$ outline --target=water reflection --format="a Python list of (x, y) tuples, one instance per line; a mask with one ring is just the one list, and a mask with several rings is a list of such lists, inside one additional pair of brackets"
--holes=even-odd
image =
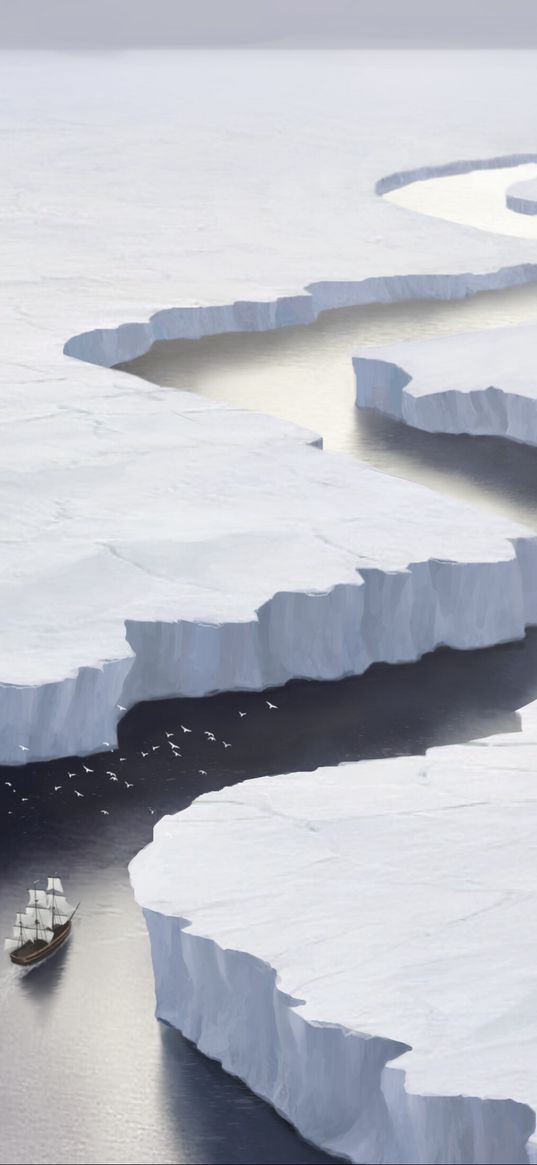
[[(225, 694), (202, 700), (174, 700), (138, 705), (120, 723), (119, 751), (92, 757), (93, 774), (85, 774), (77, 758), (0, 771), (0, 931), (7, 934), (27, 884), (54, 869), (61, 871), (67, 891), (81, 905), (70, 943), (53, 959), (21, 979), (6, 961), (0, 973), (0, 1006), (3, 1055), (0, 1059), (0, 1079), (5, 1119), (0, 1140), (1, 1162), (140, 1162), (322, 1162), (329, 1158), (303, 1142), (274, 1112), (172, 1031), (163, 1034), (153, 1015), (153, 980), (146, 929), (129, 887), (126, 870), (130, 856), (150, 840), (154, 820), (187, 806), (197, 794), (258, 775), (313, 768), (348, 760), (421, 751), (430, 746), (518, 728), (516, 709), (537, 696), (537, 629), (523, 641), (476, 652), (437, 651), (410, 665), (375, 665), (367, 674), (335, 683), (293, 682), (277, 693), (278, 713), (268, 711), (264, 693)], [(181, 758), (167, 746), (167, 731), (181, 736)], [(121, 765), (125, 780), (111, 784), (106, 772)], [(49, 1096), (62, 1097), (63, 1115), (59, 1124)], [(68, 772), (73, 771), (84, 798), (74, 798)], [(27, 1121), (28, 1095), (33, 1097), (35, 1121)], [(208, 725), (217, 737), (213, 745), (204, 734)], [(180, 723), (192, 729), (182, 737)]]
[(506, 191), (512, 184), (535, 178), (537, 174), (537, 166), (534, 162), (518, 166), (476, 170), (465, 174), (453, 175), (415, 182), (390, 192), (383, 197), (400, 206), (426, 215), (469, 226), (486, 231), (520, 238), (537, 239), (537, 222), (535, 217), (513, 212), (506, 204)]
[(425, 433), (368, 410), (356, 410), (356, 442), (360, 456), (391, 473), (410, 478), (494, 512), (501, 513), (537, 529), (537, 449), (499, 438)]
[[(282, 1160), (291, 1165), (321, 1160), (318, 1151), (298, 1138), (293, 1143), (286, 1123), (276, 1115), (270, 1130), (270, 1139), (260, 1140), (257, 1121), (264, 1116), (265, 1104), (237, 1080), (231, 1077), (215, 1062), (199, 1055), (191, 1044), (165, 1025), (161, 1025), (160, 1092), (167, 1117), (174, 1126), (177, 1142), (188, 1146), (188, 1161), (224, 1165), (228, 1162), (229, 1145), (233, 1145), (233, 1160), (239, 1165), (249, 1165), (253, 1161), (265, 1165)], [(205, 1096), (206, 1122), (202, 1130), (191, 1114), (196, 1113), (199, 1095)]]
[(40, 1007), (46, 1011), (50, 1009), (51, 1001), (62, 983), (66, 968), (66, 963), (69, 958), (69, 943), (59, 949), (55, 955), (28, 971), (14, 972), (20, 982), (20, 989), (36, 1007), (36, 1010)]
[(232, 334), (191, 341), (158, 342), (147, 355), (121, 367), (155, 382), (197, 392), (211, 398), (270, 413), (320, 432), (328, 449), (346, 452), (390, 473), (412, 479), (532, 525), (536, 524), (537, 480), (537, 450), (494, 438), (427, 434), (354, 406), (354, 381), (351, 358), (357, 350), (394, 341), (504, 325), (537, 319), (537, 283), (503, 292), (486, 293), (460, 302), (438, 303), (425, 302), (344, 309), (323, 313), (314, 325), (277, 330), (272, 332)]

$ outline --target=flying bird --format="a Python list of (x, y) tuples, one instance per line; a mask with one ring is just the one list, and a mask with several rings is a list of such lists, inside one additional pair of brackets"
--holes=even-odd
[(222, 742), (225, 748), (231, 747), (231, 744), (227, 742), (223, 741)]
[(27, 797), (23, 797), (22, 796), (21, 801), (24, 802), (28, 801), (28, 798)]
[(199, 774), (202, 775), (207, 775), (207, 772), (204, 770), (198, 770)]
[(175, 734), (172, 732), (166, 732), (165, 734), (168, 740)]
[(103, 741), (102, 744), (107, 747), (112, 747), (110, 743), (110, 742)]
[(155, 745), (157, 746), (152, 746), (152, 751), (155, 751), (159, 749), (160, 747), (160, 745)]
[(126, 711), (126, 708), (123, 706), (119, 704), (116, 705), (116, 706), (119, 710), (124, 711)]
[(278, 706), (274, 704), (267, 700), (266, 703), (269, 709), (278, 709)]
[(126, 781), (124, 783), (126, 787), (127, 788), (131, 788), (133, 787), (133, 783), (130, 783)]
[(29, 748), (26, 746), (19, 744), (19, 748), (23, 751), (29, 751)]
[(83, 768), (86, 773), (93, 773), (94, 770), (84, 765), (83, 764)]
[(246, 712), (240, 711), (238, 712), (240, 718), (244, 717), (248, 714)]
[(104, 815), (109, 815), (109, 811), (106, 809), (102, 809), (101, 808), (100, 813)]
[(182, 728), (183, 733), (191, 733), (192, 730), (190, 728), (186, 727), (183, 725), (179, 726)]
[(205, 729), (204, 734), (207, 736), (205, 737), (211, 738), (211, 736), (214, 740), (214, 735), (213, 733), (206, 730)]
[(118, 782), (118, 777), (114, 774), (112, 774), (109, 778), (110, 781), (113, 781)]
[(67, 772), (69, 773), (67, 774), (69, 778), (73, 778), (76, 774), (71, 772)]
[(148, 808), (149, 813), (153, 815), (155, 812), (155, 810), (149, 807)]
[(119, 761), (122, 762), (126, 761), (126, 758), (125, 757), (121, 757), (120, 756)]
[(215, 738), (214, 734), (210, 733), (205, 733), (209, 741), (214, 742), (216, 738)]
[(141, 755), (144, 759), (145, 758), (150, 754), (147, 752), (143, 752), (142, 750)]
[(12, 783), (8, 781), (5, 781), (5, 785), (11, 787), (12, 787)]
[(84, 795), (84, 794), (75, 789), (74, 791), (78, 798), (79, 797), (83, 797)]
[(116, 777), (116, 773), (113, 771), (107, 770), (105, 775), (107, 775), (111, 777)]
[(54, 786), (54, 792), (61, 790), (62, 786)]

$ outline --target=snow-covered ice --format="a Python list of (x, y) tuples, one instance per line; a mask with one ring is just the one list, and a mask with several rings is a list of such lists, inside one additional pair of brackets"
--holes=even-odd
[(136, 899), (144, 909), (151, 941), (159, 1017), (176, 1027), (284, 1114), (310, 1141), (356, 1162), (515, 1163), (535, 1159), (536, 1072), (536, 946), (533, 928), (537, 842), (537, 703), (523, 710), (521, 732), (430, 750), (426, 755), (356, 763), (310, 772), (257, 779), (200, 797), (187, 810), (158, 822), (152, 843), (134, 858), (129, 869)]
[(533, 215), (537, 214), (537, 179), (535, 178), (514, 183), (508, 188), (506, 196), (506, 204), (509, 209), (517, 213), (524, 214)]
[[(533, 59), (505, 53), (498, 76), (494, 54), (471, 59), (445, 54), (266, 53), (4, 54), (0, 76), (0, 131), (7, 144), (2, 165), (2, 359), (0, 370), (2, 516), (0, 598), (4, 615), (0, 657), (0, 761), (9, 763), (95, 749), (115, 738), (116, 704), (159, 696), (279, 683), (293, 676), (333, 677), (362, 670), (373, 659), (409, 659), (441, 642), (470, 647), (520, 635), (536, 613), (528, 580), (535, 548), (513, 524), (488, 520), (423, 491), (306, 447), (312, 436), (276, 421), (153, 387), (108, 367), (148, 350), (154, 340), (307, 323), (329, 307), (420, 297), (453, 298), (531, 281), (537, 276), (537, 241), (504, 238), (409, 213), (379, 197), (375, 186), (388, 174), (393, 187), (424, 166), (437, 173), (451, 158), (496, 159), (500, 165), (531, 162)], [(475, 117), (463, 116), (471, 99)]]
[[(484, 523), (480, 512), (409, 482), (379, 473), (356, 461), (309, 447), (315, 436), (278, 420), (152, 386), (123, 374), (82, 367), (85, 378), (76, 395), (68, 378), (49, 395), (41, 384), (38, 409), (32, 392), (14, 391), (2, 399), (4, 544), (0, 566), (0, 596), (10, 618), (3, 630), (0, 658), (4, 677), (0, 734), (2, 760), (21, 763), (30, 757), (89, 751), (114, 738), (118, 702), (129, 706), (141, 699), (273, 686), (296, 676), (327, 679), (362, 672), (375, 660), (411, 660), (441, 643), (465, 649), (523, 636), (525, 625), (537, 622), (537, 592), (531, 583), (537, 569), (537, 537), (519, 525), (493, 516)], [(21, 475), (25, 480), (25, 508), (21, 511)]]
[(353, 359), (356, 384), (356, 403), (358, 407), (372, 408), (420, 429), (432, 432), (460, 433), (500, 436), (530, 445), (537, 445), (537, 372), (535, 365), (537, 325), (528, 324), (420, 341), (412, 341), (367, 349)]

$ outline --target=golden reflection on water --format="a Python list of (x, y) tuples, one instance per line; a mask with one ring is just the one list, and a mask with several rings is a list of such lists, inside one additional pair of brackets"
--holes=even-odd
[(537, 178), (537, 164), (531, 163), (513, 167), (477, 170), (464, 174), (452, 175), (410, 183), (384, 195), (387, 200), (407, 209), (488, 232), (526, 239), (537, 239), (537, 216), (515, 212), (506, 206), (506, 191), (512, 184)]
[(347, 452), (395, 475), (411, 478), (440, 490), (537, 526), (536, 450), (497, 439), (425, 434), (354, 406), (353, 354), (367, 346), (537, 321), (537, 283), (498, 292), (488, 292), (460, 301), (435, 302), (425, 301), (340, 309), (323, 313), (314, 324), (260, 333), (236, 333), (193, 340), (159, 342), (145, 355), (120, 367), (156, 383), (200, 393), (210, 398), (269, 413), (322, 433), (325, 449)]

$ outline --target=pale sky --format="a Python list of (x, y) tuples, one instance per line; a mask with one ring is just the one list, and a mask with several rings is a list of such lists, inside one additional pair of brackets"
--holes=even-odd
[(207, 46), (274, 44), (283, 47), (303, 46), (326, 47), (412, 46), (451, 47), (537, 47), (537, 0), (0, 0), (0, 47), (99, 48), (188, 45)]

